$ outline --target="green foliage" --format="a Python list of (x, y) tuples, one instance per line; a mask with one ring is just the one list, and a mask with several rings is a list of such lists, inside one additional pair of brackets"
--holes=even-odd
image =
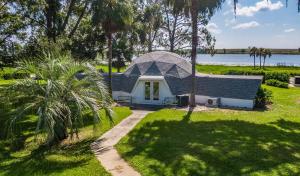
[[(93, 117), (91, 113), (86, 113), (83, 120), (83, 124), (79, 132), (80, 139), (66, 140), (61, 145), (53, 147), (47, 151), (39, 149), (39, 145), (35, 143), (40, 140), (35, 140), (34, 136), (37, 118), (34, 116), (30, 116), (20, 121), (18, 125), (20, 127), (20, 134), (19, 138), (21, 150), (13, 151), (9, 140), (0, 139), (0, 175), (3, 176), (13, 175), (32, 176), (32, 175), (39, 176), (64, 176), (68, 175), (77, 176), (89, 175), (94, 176), (109, 176), (109, 174), (99, 163), (94, 154), (91, 150), (90, 146), (96, 139), (114, 126), (105, 116), (105, 112), (101, 109), (100, 113), (103, 118), (103, 121), (97, 125), (96, 131), (92, 125), (93, 121)], [(132, 113), (128, 107), (113, 107), (114, 115), (113, 114), (114, 124), (117, 124)], [(3, 133), (2, 129), (6, 127), (4, 126), (7, 119), (7, 115), (2, 113), (2, 106), (0, 106), (0, 137)], [(8, 109), (3, 109), (3, 111), (10, 111), (9, 107)]]
[(112, 46), (112, 55), (113, 57), (112, 66), (118, 69), (117, 70), (119, 73), (121, 69), (122, 68), (126, 66), (126, 62), (131, 62), (131, 58), (133, 57), (133, 50), (130, 46), (130, 41), (128, 40), (128, 36), (126, 32), (122, 32), (124, 33), (119, 33), (113, 41)]
[(277, 87), (284, 88), (288, 88), (288, 83), (283, 82), (273, 79), (268, 79), (270, 80), (266, 80), (265, 83), (267, 85)]
[(116, 1), (112, 0), (104, 0), (100, 1), (98, 0), (94, 0), (92, 4), (92, 21), (93, 25), (98, 26), (102, 25), (102, 27), (106, 33), (113, 33), (126, 29), (132, 22), (133, 11), (132, 10), (132, 5), (129, 1), (123, 0)]
[(18, 72), (14, 73), (5, 73), (1, 74), (1, 77), (5, 80), (17, 79), (21, 79), (28, 78), (29, 76), (29, 74), (27, 73), (21, 72)]
[(274, 79), (282, 82), (289, 83), (290, 73), (286, 72), (266, 72), (265, 75), (265, 80)]
[(264, 82), (265, 80), (274, 79), (283, 82), (288, 83), (289, 81), (290, 76), (293, 76), (295, 74), (300, 74), (300, 71), (299, 73), (297, 72), (279, 71), (273, 71), (255, 70), (248, 70), (244, 69), (246, 70), (230, 70), (224, 73), (224, 74), (231, 75), (259, 75), (264, 76)]
[[(68, 128), (72, 137), (75, 133), (77, 135), (83, 117), (81, 113), (85, 110), (89, 110), (93, 113), (94, 123), (101, 121), (98, 112), (100, 109), (104, 109), (109, 115), (111, 111), (110, 107), (112, 102), (108, 93), (107, 88), (102, 80), (102, 77), (96, 69), (88, 63), (82, 63), (72, 60), (69, 55), (62, 56), (49, 54), (37, 62), (27, 61), (20, 63), (20, 69), (28, 73), (34, 74), (37, 79), (26, 78), (26, 79), (16, 81), (10, 86), (7, 89), (9, 97), (8, 101), (13, 102), (16, 109), (15, 114), (10, 123), (10, 132), (13, 134), (15, 124), (27, 114), (31, 114), (33, 112), (37, 112), (38, 120), (36, 128), (36, 134), (45, 133), (47, 134), (46, 144), (52, 145), (68, 137)], [(84, 72), (85, 76), (80, 80), (75, 76), (80, 72)]]
[(265, 88), (260, 87), (255, 98), (255, 107), (260, 108), (265, 108), (266, 106), (267, 105), (272, 103), (272, 97), (273, 99), (272, 91), (269, 90)]

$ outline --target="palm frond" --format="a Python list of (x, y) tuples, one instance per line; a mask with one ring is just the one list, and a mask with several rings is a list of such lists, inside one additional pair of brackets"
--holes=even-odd
[[(112, 101), (109, 95), (108, 90), (100, 74), (91, 64), (82, 62), (77, 62), (71, 59), (69, 55), (59, 56), (50, 54), (46, 54), (38, 63), (30, 61), (25, 61), (20, 64), (20, 70), (23, 70), (31, 74), (35, 74), (38, 79), (35, 80), (28, 78), (16, 82), (8, 89), (16, 102), (22, 99), (23, 105), (17, 110), (21, 111), (11, 120), (11, 127), (29, 111), (35, 112), (38, 117), (36, 129), (36, 134), (43, 132), (47, 134), (46, 143), (50, 144), (58, 140), (62, 140), (61, 137), (64, 137), (68, 134), (60, 134), (67, 132), (68, 128), (72, 138), (75, 133), (78, 137), (78, 132), (83, 118), (82, 114), (87, 110), (91, 111), (93, 115), (94, 125), (102, 120), (99, 114), (99, 110), (103, 109), (107, 114), (108, 119), (112, 122), (111, 107)], [(85, 77), (79, 80), (76, 76), (78, 73), (83, 71), (85, 73)], [(13, 128), (11, 128), (10, 132), (13, 132)]]

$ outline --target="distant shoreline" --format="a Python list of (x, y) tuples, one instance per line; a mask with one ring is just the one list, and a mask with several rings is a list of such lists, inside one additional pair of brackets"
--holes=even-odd
[[(242, 48), (238, 49), (215, 49), (215, 54), (249, 54), (249, 49), (247, 48)], [(300, 55), (300, 48), (298, 49), (270, 49), (272, 53), (273, 54), (277, 54), (294, 55)], [(206, 54), (206, 52), (200, 52), (202, 51), (198, 52), (198, 54)]]
[[(206, 63), (197, 63), (198, 66), (215, 66), (230, 67), (253, 67), (252, 65), (240, 64), (220, 64), (216, 63), (218, 64), (209, 63), (205, 64)], [(284, 68), (300, 68), (300, 66), (294, 65), (279, 66), (277, 65), (266, 65), (264, 66), (268, 68), (269, 67)], [(259, 65), (255, 65), (258, 67), (259, 67)]]

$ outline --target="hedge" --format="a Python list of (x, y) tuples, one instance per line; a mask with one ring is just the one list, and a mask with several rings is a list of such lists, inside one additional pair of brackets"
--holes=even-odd
[(272, 71), (254, 70), (230, 70), (226, 72), (223, 74), (230, 75), (260, 75), (264, 77), (263, 82), (266, 82), (264, 81), (272, 79), (287, 83), (289, 83), (289, 79), (291, 75), (292, 76), (299, 75), (300, 73), (296, 72), (289, 72), (285, 71), (279, 72)]
[(288, 88), (288, 83), (283, 82), (273, 79), (268, 79), (270, 80), (266, 80), (265, 83), (267, 85), (277, 87), (284, 88)]

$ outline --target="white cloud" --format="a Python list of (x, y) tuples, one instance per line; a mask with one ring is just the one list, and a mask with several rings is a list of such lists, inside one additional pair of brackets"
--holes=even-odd
[(242, 23), (235, 25), (237, 26), (232, 27), (232, 29), (245, 29), (254, 28), (260, 26), (260, 24), (259, 23), (255, 21), (251, 21), (251, 22), (246, 23)]
[(261, 1), (256, 3), (255, 6), (246, 6), (242, 7), (240, 4), (238, 4), (237, 9), (237, 15), (240, 16), (246, 16), (251, 17), (249, 16), (254, 16), (255, 13), (262, 11), (271, 11), (280, 9), (285, 6), (283, 4), (281, 1), (277, 1), (276, 3), (272, 3), (271, 0), (261, 0)]
[(209, 23), (206, 27), (208, 31), (214, 34), (219, 34), (223, 32), (221, 31), (223, 30), (219, 29), (218, 25), (217, 25), (214, 23)]
[(287, 33), (294, 32), (296, 30), (293, 28), (289, 28), (291, 29), (285, 29), (284, 32)]

